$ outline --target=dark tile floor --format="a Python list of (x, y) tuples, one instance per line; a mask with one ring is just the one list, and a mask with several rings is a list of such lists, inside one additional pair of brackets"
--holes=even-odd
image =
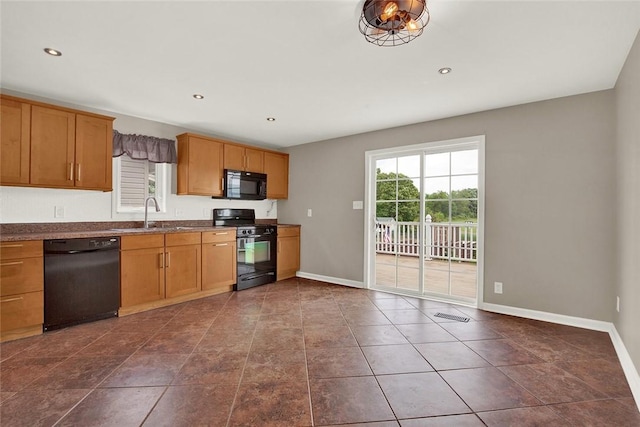
[[(640, 426), (640, 417), (608, 334), (501, 315), (452, 305), (300, 279), (293, 279), (237, 293), (229, 293), (144, 313), (82, 325), (0, 345), (0, 423), (4, 426), (66, 425), (73, 426), (312, 426), (342, 425), (382, 427), (449, 426)], [(467, 324), (434, 316), (438, 311), (471, 317)]]

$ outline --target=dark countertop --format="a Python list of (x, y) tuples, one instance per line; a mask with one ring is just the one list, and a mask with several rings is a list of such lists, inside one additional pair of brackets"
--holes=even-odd
[[(227, 229), (235, 229), (235, 227), (209, 225), (211, 221), (206, 221), (204, 225), (201, 221), (186, 221), (182, 222), (167, 222), (147, 229), (142, 228), (141, 224), (130, 222), (75, 223), (22, 224), (0, 224), (0, 242), (35, 240), (60, 239), (104, 237), (164, 233), (181, 233), (213, 231)], [(299, 227), (299, 225), (285, 224), (275, 224), (280, 227)]]

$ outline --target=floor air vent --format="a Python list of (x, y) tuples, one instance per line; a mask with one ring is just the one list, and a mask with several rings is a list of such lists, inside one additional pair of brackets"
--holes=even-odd
[(446, 319), (453, 320), (461, 322), (469, 322), (470, 318), (461, 316), (448, 314), (446, 313), (442, 313), (438, 312), (433, 316)]

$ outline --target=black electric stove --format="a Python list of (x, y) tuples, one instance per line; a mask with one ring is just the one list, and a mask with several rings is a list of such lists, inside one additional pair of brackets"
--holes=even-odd
[(233, 290), (242, 290), (276, 281), (277, 241), (277, 227), (273, 225), (255, 223), (255, 211), (251, 209), (213, 209), (213, 226), (232, 226), (237, 227), (237, 283)]

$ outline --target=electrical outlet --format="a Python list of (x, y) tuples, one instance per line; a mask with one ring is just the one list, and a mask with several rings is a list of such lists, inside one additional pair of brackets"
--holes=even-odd
[(55, 206), (54, 213), (54, 217), (57, 218), (64, 218), (65, 216), (65, 207), (63, 206)]
[(183, 209), (179, 208), (176, 208), (175, 211), (175, 216), (178, 217), (183, 216), (184, 214), (184, 213)]
[(307, 212), (307, 217), (312, 217), (312, 209), (308, 209)]
[(616, 308), (617, 312), (620, 312), (620, 298), (618, 295), (616, 298)]
[(203, 208), (203, 217), (207, 219), (211, 218), (212, 212), (211, 214), (211, 210), (207, 208)]
[(494, 293), (498, 294), (502, 294), (503, 292), (503, 283), (501, 282), (494, 282)]

